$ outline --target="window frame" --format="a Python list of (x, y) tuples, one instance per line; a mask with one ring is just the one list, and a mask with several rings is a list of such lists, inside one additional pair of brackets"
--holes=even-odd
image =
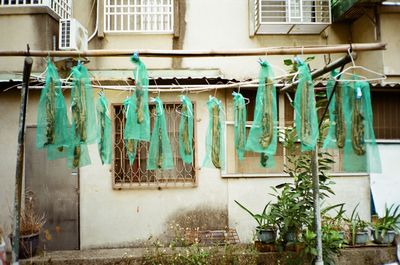
[[(130, 28), (131, 18), (132, 15), (135, 20), (137, 17), (141, 17), (147, 16), (148, 19), (151, 15), (147, 13), (137, 13), (135, 12), (131, 13), (130, 10), (132, 7), (136, 11), (139, 5), (141, 9), (144, 4), (137, 4), (136, 1), (145, 1), (143, 0), (128, 0), (128, 7), (124, 3), (111, 5), (110, 0), (104, 0), (103, 5), (103, 32), (107, 34), (140, 34), (147, 35), (145, 34), (167, 35), (174, 34), (175, 28), (175, 0), (166, 0), (171, 2), (166, 5), (161, 4), (170, 10), (170, 12), (162, 12), (158, 15), (165, 16), (163, 15), (169, 16), (169, 28), (163, 29), (152, 30), (142, 29), (136, 29), (136, 25), (133, 30)], [(122, 29), (111, 29), (111, 17), (113, 17), (114, 23), (120, 23), (122, 16), (122, 21), (127, 20), (128, 30)], [(118, 11), (110, 12), (111, 8), (117, 8), (121, 9), (128, 8), (129, 11), (127, 13), (123, 11), (117, 12)], [(154, 8), (160, 8), (157, 4)], [(116, 1), (124, 1), (122, 0), (113, 0)], [(145, 8), (152, 8), (150, 6)], [(124, 26), (123, 22), (121, 26)], [(109, 9), (109, 12), (106, 10)], [(116, 26), (113, 27), (116, 28)]]
[[(110, 172), (111, 172), (112, 184), (112, 190), (150, 190), (155, 189), (159, 190), (164, 189), (175, 189), (196, 188), (198, 185), (198, 180), (199, 170), (197, 146), (198, 146), (197, 137), (197, 129), (196, 106), (196, 102), (192, 100), (194, 116), (193, 131), (193, 140), (194, 158), (193, 173), (194, 171), (193, 181), (180, 181), (175, 178), (168, 181), (146, 182), (136, 183), (132, 182), (122, 183), (117, 183), (115, 175), (115, 162), (116, 126), (116, 117), (115, 106), (123, 107), (123, 103), (111, 103), (111, 112), (112, 120), (111, 118), (112, 132), (112, 160)], [(174, 105), (178, 106), (181, 105), (181, 101), (165, 101), (162, 106), (169, 105)], [(154, 103), (149, 103), (149, 108), (155, 105)], [(179, 122), (177, 122), (177, 129), (179, 129)], [(178, 152), (177, 155), (180, 156), (178, 148)], [(151, 127), (151, 134), (153, 130)]]

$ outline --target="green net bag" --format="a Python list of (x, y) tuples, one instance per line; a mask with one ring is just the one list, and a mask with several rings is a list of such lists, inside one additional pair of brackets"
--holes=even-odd
[(82, 167), (88, 165), (90, 165), (91, 162), (89, 154), (87, 145), (85, 144), (81, 144), (75, 140), (75, 141), (72, 145), (68, 147), (67, 151), (68, 153), (67, 162), (67, 166), (70, 168), (75, 168)]
[(160, 98), (155, 98), (154, 101), (156, 105), (156, 114), (154, 126), (151, 137), (148, 160), (147, 161), (147, 170), (166, 169), (171, 169), (174, 167), (173, 160), (172, 151), (167, 129), (164, 110), (163, 103)]
[(206, 141), (206, 154), (203, 163), (203, 167), (214, 167), (219, 169), (224, 168), (224, 148), (223, 144), (224, 128), (224, 114), (223, 107), (221, 101), (214, 97), (210, 96), (207, 104), (209, 115), (209, 122), (207, 130)]
[(242, 94), (234, 92), (232, 94), (234, 98), (234, 139), (236, 152), (239, 160), (243, 160), (244, 158), (245, 149), (246, 143), (246, 119), (247, 121), (246, 105), (245, 100)]
[(307, 64), (303, 62), (298, 59), (299, 83), (296, 90), (294, 102), (295, 114), (295, 124), (297, 136), (301, 143), (301, 151), (309, 151), (314, 149), (318, 139), (319, 133), (317, 112), (316, 109), (316, 104), (314, 90), (313, 81)]
[(146, 67), (142, 61), (138, 58), (137, 53), (131, 57), (131, 61), (136, 65), (134, 72), (135, 85), (136, 85), (135, 91), (132, 96), (133, 96), (133, 105), (134, 111), (131, 117), (133, 121), (135, 129), (130, 132), (129, 139), (133, 139), (143, 141), (150, 141), (150, 116), (148, 102), (148, 83), (149, 85), (148, 75)]
[[(336, 89), (334, 94), (328, 107), (329, 113), (329, 129), (326, 137), (323, 144), (323, 149), (330, 149), (343, 148), (345, 143), (346, 135), (346, 123), (344, 111), (344, 105), (347, 98), (348, 86), (348, 82), (337, 82)], [(326, 92), (327, 100), (331, 96), (335, 83), (334, 77), (339, 73), (335, 70), (331, 71), (331, 76), (326, 87)]]
[(72, 75), (73, 81), (71, 91), (71, 109), (72, 115), (71, 138), (72, 136), (68, 159), (68, 165), (72, 167), (81, 167), (90, 164), (90, 160), (86, 144), (97, 143), (97, 128), (96, 115), (93, 98), (93, 92), (88, 71), (80, 62), (77, 66), (72, 68)]
[(181, 95), (180, 99), (182, 103), (182, 107), (180, 111), (180, 117), (181, 115), (179, 126), (178, 140), (179, 142), (179, 149), (180, 155), (184, 163), (191, 164), (193, 160), (193, 117), (194, 119), (193, 112), (193, 107), (192, 103), (188, 97)]
[(37, 121), (36, 144), (37, 148), (41, 149), (44, 148), (48, 148), (48, 159), (54, 159), (66, 156), (64, 151), (63, 153), (64, 148), (68, 146), (69, 142), (69, 132), (68, 134), (69, 125), (66, 106), (64, 97), (62, 93), (61, 86), (57, 70), (52, 62), (48, 59), (47, 68), (47, 73), (45, 81), (45, 86), (41, 92), (38, 108)]
[(97, 111), (98, 125), (99, 133), (98, 140), (99, 140), (98, 144), (98, 148), (101, 160), (103, 165), (111, 163), (112, 152), (111, 131), (111, 122), (110, 115), (108, 107), (108, 102), (103, 92), (100, 92), (100, 96), (97, 102)]
[(353, 76), (354, 81), (348, 83), (348, 102), (345, 106), (345, 115), (347, 127), (346, 136), (346, 140), (344, 150), (344, 170), (354, 172), (366, 172), (381, 173), (381, 164), (379, 152), (376, 142), (373, 126), (373, 117), (370, 93), (370, 87), (368, 82), (360, 80), (357, 76)]
[(133, 95), (124, 100), (124, 109), (125, 121), (124, 136), (124, 140), (128, 158), (130, 163), (130, 165), (132, 165), (136, 156), (138, 141), (133, 139), (136, 123), (135, 124), (136, 111), (135, 96)]
[(256, 97), (256, 101), (254, 115), (254, 119), (247, 139), (246, 150), (260, 153), (260, 164), (264, 167), (270, 167), (274, 166), (273, 156), (275, 155), (277, 147), (277, 137), (278, 133), (277, 120), (277, 111), (276, 90), (274, 82), (274, 75), (271, 66), (265, 61), (260, 61), (259, 84)]

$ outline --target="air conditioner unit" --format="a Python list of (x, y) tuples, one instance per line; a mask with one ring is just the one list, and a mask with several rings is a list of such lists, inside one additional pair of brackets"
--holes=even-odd
[(86, 29), (75, 19), (60, 19), (59, 40), (59, 50), (86, 51), (88, 48), (88, 33)]

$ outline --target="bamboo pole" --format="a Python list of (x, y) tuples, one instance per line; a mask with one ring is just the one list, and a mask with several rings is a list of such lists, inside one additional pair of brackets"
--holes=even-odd
[(23, 50), (17, 51), (12, 51), (0, 50), (0, 57), (14, 56), (53, 57), (121, 57), (130, 56), (135, 51), (139, 53), (141, 57), (213, 57), (236, 56), (252, 56), (275, 55), (287, 55), (310, 54), (319, 54), (342, 53), (347, 52), (350, 48), (355, 51), (385, 50), (386, 44), (384, 43), (358, 43), (354, 44), (347, 44), (327, 45), (313, 46), (291, 47), (271, 47), (248, 49), (216, 50), (155, 50), (151, 49), (111, 50), (99, 50), (77, 51), (70, 51), (32, 50), (28, 52)]
[(27, 103), (29, 87), (29, 80), (33, 61), (31, 57), (26, 57), (24, 62), (23, 77), (23, 83), (21, 93), (21, 99), (19, 119), (19, 126), (18, 139), (17, 154), (16, 173), (15, 177), (16, 181), (15, 183), (14, 206), (14, 221), (12, 247), (12, 260), (13, 264), (18, 264), (19, 257), (20, 227), (20, 220), (21, 204), (22, 190), (23, 168), (24, 143), (25, 129), (25, 123)]

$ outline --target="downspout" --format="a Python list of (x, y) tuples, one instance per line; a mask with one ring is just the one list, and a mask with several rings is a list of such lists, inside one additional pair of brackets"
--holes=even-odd
[(96, 11), (96, 20), (95, 29), (92, 35), (88, 38), (88, 42), (90, 42), (96, 35), (98, 31), (99, 19), (99, 0), (97, 0), (96, 6), (97, 4)]

